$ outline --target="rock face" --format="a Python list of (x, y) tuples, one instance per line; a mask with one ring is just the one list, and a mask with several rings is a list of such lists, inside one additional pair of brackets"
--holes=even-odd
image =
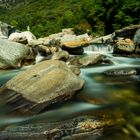
[(22, 114), (29, 115), (37, 114), (38, 113), (46, 107), (49, 106), (54, 103), (69, 99), (70, 98), (79, 90), (83, 87), (84, 81), (82, 80), (72, 72), (64, 62), (55, 60), (50, 60), (39, 63), (30, 69), (18, 75), (6, 83), (4, 87), (0, 90), (0, 95), (5, 96), (5, 94), (12, 97), (11, 99), (7, 100), (7, 104), (11, 106), (14, 111), (19, 112)]
[(11, 34), (8, 39), (11, 41), (13, 41), (25, 44), (29, 43), (31, 41), (36, 39), (36, 37), (29, 31), (26, 31), (24, 32), (19, 33), (17, 32)]
[(30, 53), (30, 49), (24, 45), (17, 43), (9, 41), (5, 39), (0, 39), (0, 69), (3, 69), (11, 67), (16, 68), (22, 67), (21, 66), (21, 64), (22, 60), (27, 59), (27, 58)]
[(130, 39), (127, 39), (123, 40), (118, 40), (116, 44), (115, 45), (114, 49), (114, 53), (119, 54), (133, 54), (135, 50), (135, 46), (133, 42), (133, 41), (130, 40)]

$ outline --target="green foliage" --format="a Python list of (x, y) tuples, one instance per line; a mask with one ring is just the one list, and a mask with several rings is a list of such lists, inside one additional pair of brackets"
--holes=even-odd
[(39, 1), (31, 0), (24, 1), (20, 1), (14, 4), (2, 4), (0, 7), (0, 20), (7, 23), (11, 24), (16, 27), (20, 30), (26, 30), (29, 25), (32, 32), (38, 37), (44, 36), (61, 31), (62, 27), (63, 28), (73, 27), (76, 33), (79, 34), (87, 32), (93, 35), (102, 35), (112, 33), (116, 29), (133, 24), (139, 24), (140, 14), (140, 1), (136, 0), (80, 0), (37, 0)]

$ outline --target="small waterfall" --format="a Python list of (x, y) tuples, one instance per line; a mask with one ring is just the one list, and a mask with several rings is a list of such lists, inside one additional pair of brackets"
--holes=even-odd
[(94, 45), (90, 45), (84, 48), (84, 52), (94, 52), (107, 53), (112, 53), (113, 51), (113, 46), (112, 46), (109, 44), (92, 44)]

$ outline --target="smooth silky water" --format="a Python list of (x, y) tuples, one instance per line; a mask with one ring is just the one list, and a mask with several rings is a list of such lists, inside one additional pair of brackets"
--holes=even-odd
[[(46, 111), (41, 114), (31, 117), (23, 118), (25, 117), (6, 116), (4, 115), (5, 109), (0, 106), (0, 127), (16, 124), (23, 122), (23, 124), (32, 122), (36, 122), (39, 120), (44, 120), (49, 122), (62, 120), (76, 116), (84, 115), (89, 114), (96, 114), (101, 111), (110, 112), (110, 111), (118, 113), (122, 111), (127, 119), (126, 123), (139, 140), (140, 136), (140, 125), (135, 127), (136, 122), (140, 122), (140, 113), (139, 109), (140, 105), (140, 76), (105, 76), (103, 73), (104, 71), (116, 68), (140, 68), (140, 58), (134, 58), (118, 56), (112, 56), (113, 48), (109, 45), (105, 45), (101, 44), (99, 45), (89, 46), (85, 48), (85, 54), (89, 54), (100, 53), (104, 55), (108, 58), (113, 61), (113, 64), (102, 64), (94, 66), (81, 69), (80, 77), (85, 80), (85, 85), (83, 89), (71, 100), (57, 106), (53, 105), (53, 107)], [(24, 68), (17, 70), (12, 70), (0, 71), (0, 86), (1, 86), (10, 79), (19, 73), (28, 68)], [(115, 139), (116, 135), (123, 139), (124, 137), (123, 133), (121, 134), (116, 134), (109, 137), (106, 139)], [(131, 137), (127, 137), (127, 139), (132, 139)]]

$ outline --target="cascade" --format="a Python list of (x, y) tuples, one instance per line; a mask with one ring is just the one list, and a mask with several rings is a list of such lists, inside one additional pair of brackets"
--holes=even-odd
[(113, 46), (112, 46), (109, 44), (92, 44), (94, 45), (90, 45), (84, 48), (84, 51), (87, 52), (94, 52), (107, 53), (112, 53), (113, 51)]

